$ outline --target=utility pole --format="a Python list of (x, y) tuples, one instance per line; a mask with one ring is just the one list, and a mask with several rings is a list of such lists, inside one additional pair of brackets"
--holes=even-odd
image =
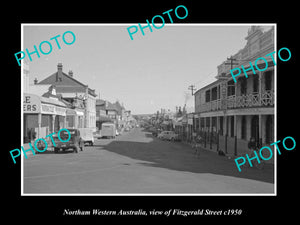
[(194, 90), (196, 90), (196, 89), (194, 85), (191, 85), (187, 88), (190, 90), (191, 90), (192, 97), (194, 94)]
[(227, 58), (227, 60), (230, 60), (230, 63), (226, 62), (225, 65), (230, 65), (231, 67), (232, 70), (234, 68), (231, 66), (235, 65), (239, 65), (238, 64), (237, 62), (234, 63), (233, 61), (237, 61), (237, 59), (236, 59), (231, 56), (230, 58)]

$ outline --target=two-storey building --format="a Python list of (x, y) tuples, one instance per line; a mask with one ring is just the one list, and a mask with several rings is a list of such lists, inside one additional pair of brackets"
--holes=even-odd
[[(39, 82), (35, 81), (36, 86), (37, 85), (52, 84), (56, 86), (56, 92), (61, 95), (64, 100), (72, 104), (75, 111), (68, 110), (67, 114), (69, 127), (78, 127), (91, 128), (96, 132), (96, 97), (95, 90), (90, 88), (86, 85), (74, 78), (72, 70), (67, 74), (62, 71), (63, 67), (60, 62), (57, 66), (57, 71), (49, 76), (43, 80)], [(74, 116), (74, 120), (70, 117)]]
[[(274, 51), (274, 27), (264, 32), (259, 26), (253, 26), (248, 30), (247, 43), (245, 47), (232, 56), (235, 65), (230, 65), (230, 61), (225, 60), (218, 68), (217, 80), (210, 84), (198, 90), (195, 94), (195, 110), (194, 119), (196, 132), (205, 136), (207, 147), (212, 149), (221, 150), (228, 154), (233, 154), (238, 155), (244, 153), (248, 146), (248, 142), (252, 136), (256, 142), (263, 146), (267, 145), (274, 142), (274, 114), (275, 94), (274, 90), (275, 76), (275, 68), (271, 57), (266, 57), (266, 55)], [(246, 69), (250, 67), (249, 60), (254, 65), (255, 60), (260, 57), (265, 57), (268, 61), (268, 68), (263, 71), (256, 70), (254, 75), (251, 69), (247, 71), (248, 79), (243, 75), (237, 76), (237, 82), (234, 82), (230, 72), (231, 68), (241, 67), (242, 64)], [(261, 68), (265, 67), (263, 60), (261, 65), (257, 65)]]

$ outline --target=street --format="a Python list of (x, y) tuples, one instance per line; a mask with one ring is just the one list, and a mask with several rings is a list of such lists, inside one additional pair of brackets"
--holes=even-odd
[(200, 150), (200, 155), (197, 159), (191, 146), (185, 143), (164, 141), (155, 138), (142, 128), (135, 128), (113, 139), (96, 139), (94, 146), (85, 146), (85, 149), (77, 154), (69, 152), (55, 154), (51, 151), (30, 156), (24, 160), (24, 178), (23, 182), (24, 194), (124, 194), (214, 194), (265, 193), (274, 194), (274, 173), (272, 165), (266, 165), (262, 171), (255, 168), (243, 168), (241, 173), (237, 169), (234, 160), (207, 150)]

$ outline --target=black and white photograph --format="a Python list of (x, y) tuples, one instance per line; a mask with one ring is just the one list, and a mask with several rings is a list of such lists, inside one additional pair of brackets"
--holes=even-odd
[(48, 223), (61, 224), (145, 224), (211, 224), (272, 223), (281, 219), (293, 220), (297, 218), (297, 206), (292, 205), (297, 196), (297, 176), (298, 168), (297, 137), (299, 120), (297, 104), (297, 85), (298, 47), (295, 5), (281, 2), (209, 2), (178, 0), (174, 1), (128, 2), (54, 2), (35, 5), (31, 2), (23, 2), (5, 8), (2, 33), (3, 43), (2, 127), (4, 190), (5, 197), (3, 215), (13, 223), (19, 218), (32, 224)]
[[(22, 24), (24, 57), (22, 61), (23, 83), (22, 145), (28, 158), (22, 158), (22, 190), (24, 195), (83, 195), (87, 194), (104, 195), (238, 195), (276, 195), (275, 177), (276, 169), (274, 145), (276, 94), (276, 72), (274, 56), (276, 52), (276, 24), (216, 24), (166, 25), (160, 30), (151, 31), (147, 24), (143, 24), (144, 34), (133, 34), (131, 40), (126, 28), (133, 25), (97, 24), (61, 24)], [(267, 146), (256, 159), (253, 151), (260, 147)], [(69, 137), (70, 141), (66, 142), (59, 141)], [(40, 151), (30, 150), (36, 146)]]

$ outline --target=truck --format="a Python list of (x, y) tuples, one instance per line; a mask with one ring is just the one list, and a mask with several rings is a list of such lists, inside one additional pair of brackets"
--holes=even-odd
[(116, 134), (116, 127), (114, 123), (110, 123), (106, 122), (107, 123), (103, 123), (101, 126), (101, 135), (102, 137), (111, 138), (115, 138)]
[(85, 145), (86, 143), (87, 145), (87, 143), (92, 146), (94, 145), (93, 129), (91, 128), (78, 128), (78, 129), (80, 132), (81, 137)]

